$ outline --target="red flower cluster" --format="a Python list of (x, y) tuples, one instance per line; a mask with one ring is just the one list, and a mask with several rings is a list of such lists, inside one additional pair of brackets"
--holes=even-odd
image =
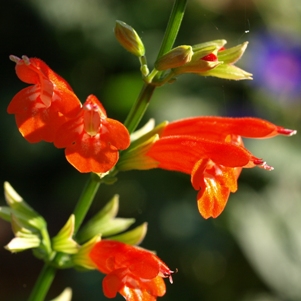
[(82, 105), (67, 82), (53, 71), (40, 59), (23, 56), (22, 59), (10, 55), (10, 59), (16, 62), (16, 72), (18, 77), (24, 82), (32, 85), (22, 90), (15, 95), (8, 107), (8, 113), (15, 114), (16, 122), (19, 130), (26, 140), (32, 143), (42, 141), (53, 142), (56, 147), (65, 149), (66, 158), (75, 168), (84, 173), (87, 172), (104, 173), (108, 171), (115, 165), (118, 160), (119, 155), (118, 150), (126, 149), (130, 143), (129, 133), (123, 124), (113, 119), (107, 118), (106, 112), (101, 104), (94, 95), (90, 95), (87, 99), (84, 105)]
[(97, 267), (102, 273), (107, 274), (103, 280), (103, 290), (106, 297), (110, 298), (114, 298), (118, 292), (128, 301), (155, 301), (158, 296), (164, 296), (166, 289), (165, 284), (162, 278), (169, 277), (171, 284), (172, 282), (171, 274), (174, 273), (155, 255), (151, 252), (138, 247), (125, 244), (117, 241), (102, 240), (93, 247), (90, 253), (90, 257)]
[(271, 171), (273, 168), (269, 166), (262, 160), (252, 155), (244, 146), (242, 141), (242, 137), (253, 138), (266, 138), (273, 137), (280, 134), (289, 136), (295, 134), (296, 131), (277, 126), (267, 121), (256, 118), (235, 118), (213, 117), (195, 117), (172, 122), (166, 126), (161, 134), (159, 139), (155, 142), (147, 153), (147, 156), (158, 162), (157, 167), (164, 169), (182, 172), (191, 175), (192, 186), (199, 191), (197, 198), (199, 212), (204, 218), (217, 217), (223, 210), (227, 202), (230, 192), (235, 192), (237, 189), (237, 180), (242, 169), (258, 166)]

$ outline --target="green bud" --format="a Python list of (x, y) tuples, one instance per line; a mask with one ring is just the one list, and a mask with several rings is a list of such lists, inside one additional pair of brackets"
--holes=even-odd
[(145, 54), (145, 49), (143, 44), (139, 36), (135, 30), (130, 26), (123, 22), (118, 20), (116, 21), (115, 30), (114, 28), (115, 35), (119, 43), (128, 51), (138, 57), (144, 56)]
[(133, 245), (137, 245), (141, 243), (145, 236), (147, 232), (147, 223), (143, 223), (143, 224), (131, 230), (121, 234), (109, 237), (110, 240), (114, 240), (126, 243), (127, 244)]
[(155, 68), (160, 71), (177, 68), (178, 67), (182, 66), (187, 63), (191, 60), (193, 54), (192, 47), (190, 46), (185, 45), (181, 45), (173, 49), (162, 56), (155, 62)]
[(65, 225), (64, 226), (55, 237), (52, 238), (52, 247), (55, 251), (64, 253), (69, 254), (74, 254), (78, 252), (79, 247), (77, 243), (73, 240), (74, 228), (75, 218), (73, 214), (72, 214)]
[[(217, 57), (217, 53), (218, 49), (215, 45), (210, 45), (205, 47), (197, 49), (192, 56), (190, 61), (184, 65), (174, 69), (173, 71), (175, 75), (177, 75), (185, 73), (196, 73), (198, 74), (212, 69), (222, 63), (218, 61)], [(209, 60), (205, 59), (208, 55), (212, 55), (213, 56), (213, 60)]]
[(94, 245), (101, 240), (101, 236), (99, 235), (97, 235), (81, 246), (77, 254), (73, 255), (72, 258), (73, 263), (76, 267), (86, 269), (92, 270), (90, 269), (95, 269), (95, 265), (93, 261), (90, 258), (89, 254)]
[(71, 301), (72, 297), (72, 290), (71, 288), (67, 287), (59, 296), (54, 299), (50, 300), (53, 301)]

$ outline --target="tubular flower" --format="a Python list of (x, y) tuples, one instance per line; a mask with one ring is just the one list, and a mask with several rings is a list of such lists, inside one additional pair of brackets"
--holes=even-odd
[(155, 255), (151, 252), (141, 248), (116, 241), (102, 240), (94, 246), (90, 253), (90, 257), (97, 267), (102, 273), (107, 274), (103, 280), (102, 286), (105, 296), (109, 298), (114, 298), (118, 292), (128, 301), (155, 301), (157, 296), (162, 296), (165, 294), (166, 290), (165, 284), (162, 278), (169, 277), (171, 284), (172, 282), (171, 274), (174, 273)]
[(16, 63), (16, 71), (18, 78), (24, 82), (32, 85), (23, 89), (14, 96), (7, 109), (8, 113), (15, 114), (16, 122), (19, 130), (26, 140), (32, 143), (38, 142), (42, 140), (49, 142), (53, 142), (57, 130), (65, 121), (79, 110), (82, 105), (67, 82), (53, 71), (42, 61), (36, 58), (29, 58), (23, 55), (21, 59), (15, 56), (10, 56), (10, 59)]
[(98, 173), (104, 173), (108, 171), (115, 165), (118, 160), (119, 156), (118, 150), (126, 149), (130, 143), (130, 136), (125, 126), (118, 121), (113, 119), (107, 118), (106, 112), (102, 105), (94, 95), (90, 95), (77, 115), (62, 125), (58, 130), (54, 143), (57, 148), (65, 148), (65, 154), (68, 161), (72, 165), (78, 170), (83, 173), (91, 172)]
[(273, 137), (280, 134), (290, 136), (296, 133), (296, 131), (283, 128), (261, 119), (255, 118), (234, 118), (212, 117), (195, 117), (172, 122), (168, 124), (160, 135), (160, 138), (154, 142), (147, 152), (145, 160), (154, 159), (157, 163), (156, 167), (169, 170), (182, 172), (191, 175), (192, 186), (199, 191), (197, 198), (199, 212), (204, 218), (217, 217), (223, 210), (227, 202), (230, 192), (235, 192), (237, 189), (237, 180), (242, 169), (258, 166), (267, 170), (272, 170), (273, 168), (269, 166), (262, 160), (252, 155), (243, 145), (241, 137), (254, 138), (266, 138)]

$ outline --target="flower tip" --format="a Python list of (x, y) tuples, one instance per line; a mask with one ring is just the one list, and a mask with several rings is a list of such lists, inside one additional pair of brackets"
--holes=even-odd
[(173, 284), (172, 274), (179, 272), (178, 271), (177, 267), (175, 270), (176, 271), (171, 271), (171, 269), (167, 275), (166, 273), (166, 277), (168, 277), (171, 284)]
[(261, 159), (257, 159), (253, 160), (253, 163), (257, 166), (266, 170), (271, 171), (275, 169), (273, 167), (268, 165), (266, 162)]
[(297, 134), (297, 130), (286, 129), (281, 127), (280, 126), (277, 130), (278, 133), (284, 135), (288, 136), (292, 136), (296, 134)]

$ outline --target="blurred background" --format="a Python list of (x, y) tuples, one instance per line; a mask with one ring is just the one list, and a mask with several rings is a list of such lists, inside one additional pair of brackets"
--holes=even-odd
[[(258, 157), (262, 157), (276, 169), (272, 172), (259, 169), (244, 170), (239, 180), (239, 191), (231, 195), (226, 209), (218, 219), (204, 220), (197, 211), (196, 193), (191, 186), (189, 176), (160, 170), (127, 172), (119, 175), (119, 181), (113, 186), (101, 186), (91, 212), (100, 208), (117, 192), (120, 196), (120, 217), (135, 217), (137, 225), (148, 221), (148, 233), (142, 246), (156, 251), (171, 269), (178, 269), (173, 285), (167, 283), (167, 294), (161, 299), (167, 301), (301, 301), (301, 172), (300, 139), (298, 135), (291, 138), (279, 137), (267, 140), (246, 141), (247, 147)], [(113, 34), (114, 20), (121, 20), (134, 27), (144, 42), (148, 61), (151, 68), (160, 46), (173, 1), (149, 0), (12, 0), (0, 2), (0, 57), (1, 183), (8, 181), (28, 203), (47, 219), (50, 235), (56, 235), (71, 213), (89, 175), (80, 174), (65, 160), (63, 152), (46, 143), (29, 144), (19, 134), (13, 116), (6, 113), (7, 105), (15, 94), (26, 85), (15, 76), (14, 63), (7, 58), (10, 54), (41, 58), (54, 70), (68, 81), (83, 103), (89, 94), (95, 94), (103, 103), (109, 116), (123, 122), (142, 85), (138, 62), (117, 43)], [(157, 122), (198, 115), (258, 116), (289, 128), (300, 130), (301, 108), (301, 2), (297, 0), (190, 0), (176, 44), (193, 44), (216, 39), (226, 39), (228, 48), (246, 41), (250, 42), (246, 54), (236, 65), (254, 74), (254, 80), (237, 82), (189, 75), (183, 76), (173, 84), (162, 87), (156, 91), (143, 122), (154, 116)], [(11, 226), (0, 219), (0, 300), (18, 301), (27, 299), (42, 265), (29, 251), (12, 255), (3, 248), (12, 238)], [(72, 287), (74, 293), (73, 300), (105, 300), (101, 287), (102, 275), (97, 272), (77, 272), (66, 270), (59, 271), (46, 300), (52, 299), (68, 286)], [(0, 207), (6, 203), (1, 195)], [(123, 300), (119, 295), (115, 300)]]

